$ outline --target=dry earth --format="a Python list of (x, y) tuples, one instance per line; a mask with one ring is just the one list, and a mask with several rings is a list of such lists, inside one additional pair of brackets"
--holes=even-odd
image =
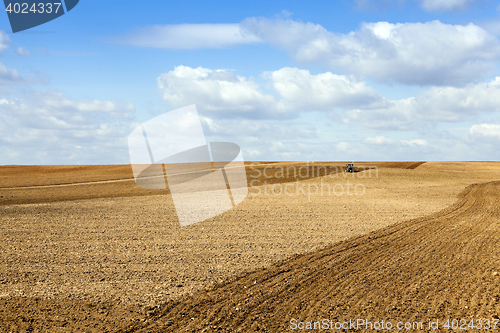
[[(419, 320), (434, 318), (491, 318), (498, 316), (500, 293), (497, 281), (500, 259), (496, 246), (498, 238), (498, 184), (491, 181), (500, 180), (500, 165), (496, 163), (429, 162), (430, 163), (356, 163), (359, 172), (346, 176), (335, 163), (265, 163), (248, 167), (249, 195), (240, 205), (212, 219), (183, 228), (179, 226), (170, 194), (166, 191), (148, 191), (135, 187), (129, 166), (41, 167), (0, 167), (0, 331), (13, 332), (38, 331), (62, 332), (145, 331), (171, 332), (184, 331), (260, 331), (280, 332), (289, 330), (289, 319), (296, 318), (304, 322), (321, 319), (342, 320), (353, 318)], [(324, 175), (320, 166), (327, 166), (328, 174)], [(303, 174), (288, 173), (294, 168)]]

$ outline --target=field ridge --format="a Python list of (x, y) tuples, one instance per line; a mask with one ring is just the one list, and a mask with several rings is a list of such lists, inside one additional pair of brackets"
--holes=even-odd
[(499, 246), (500, 234), (491, 231), (498, 230), (500, 211), (500, 181), (467, 186), (453, 205), (441, 211), (422, 218), (401, 222), (363, 236), (340, 242), (317, 251), (301, 255), (231, 280), (178, 302), (171, 302), (155, 313), (155, 322), (145, 327), (134, 327), (123, 332), (174, 332), (182, 330), (197, 332), (219, 331), (224, 332), (248, 332), (252, 331), (281, 332), (288, 329), (290, 318), (296, 318), (305, 321), (315, 321), (324, 318), (339, 320), (357, 319), (423, 321), (435, 318), (443, 319), (450, 318), (497, 318), (500, 313)]

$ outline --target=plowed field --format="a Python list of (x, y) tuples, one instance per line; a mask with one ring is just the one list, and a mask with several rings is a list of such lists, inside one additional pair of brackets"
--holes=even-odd
[[(357, 163), (368, 168), (352, 175), (280, 176), (279, 166), (290, 166), (294, 163), (268, 163), (248, 169), (249, 184), (254, 180), (247, 199), (229, 212), (185, 228), (179, 226), (169, 192), (138, 192), (128, 175), (116, 177), (116, 168), (106, 177), (103, 166), (92, 175), (92, 167), (77, 175), (74, 184), (57, 176), (44, 178), (45, 173), (26, 172), (17, 185), (7, 173), (13, 173), (16, 167), (0, 167), (0, 191), (4, 200), (0, 208), (1, 255), (0, 260), (0, 331), (95, 332), (111, 331), (142, 332), (253, 332), (257, 331), (280, 332), (329, 324), (360, 320), (372, 323), (417, 323), (413, 330), (427, 331), (430, 319), (443, 329), (447, 319), (465, 319), (469, 330), (477, 329), (479, 324), (493, 326), (500, 313), (500, 194), (500, 166), (495, 163), (408, 163)], [(327, 186), (344, 192), (326, 192)], [(358, 331), (369, 329), (359, 322)], [(288, 184), (290, 192), (278, 191)], [(319, 165), (307, 165), (307, 171)]]

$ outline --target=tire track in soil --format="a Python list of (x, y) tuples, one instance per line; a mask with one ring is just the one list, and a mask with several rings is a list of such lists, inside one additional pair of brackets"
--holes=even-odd
[(500, 182), (469, 185), (460, 195), (456, 203), (444, 210), (426, 217), (402, 222), (372, 233), (341, 242), (314, 252), (297, 256), (269, 267), (230, 280), (177, 302), (167, 303), (154, 313), (148, 324), (129, 327), (121, 331), (130, 332), (277, 332), (291, 331), (289, 321), (293, 318), (303, 321), (318, 321), (324, 318), (335, 321), (363, 318), (372, 321), (423, 321), (425, 329), (429, 319), (450, 319), (498, 318), (500, 311), (500, 229)]

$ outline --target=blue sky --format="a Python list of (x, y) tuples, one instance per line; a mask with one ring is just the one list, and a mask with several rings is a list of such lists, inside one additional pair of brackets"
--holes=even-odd
[(241, 146), (245, 160), (499, 160), (500, 132), (500, 5), (499, 1), (463, 0), (336, 1), (332, 2), (266, 1), (233, 2), (227, 1), (138, 2), (82, 0), (70, 13), (40, 26), (13, 35), (5, 12), (0, 22), (0, 164), (112, 164), (129, 162), (127, 137), (137, 125), (165, 112), (196, 103), (208, 140), (235, 142)]

